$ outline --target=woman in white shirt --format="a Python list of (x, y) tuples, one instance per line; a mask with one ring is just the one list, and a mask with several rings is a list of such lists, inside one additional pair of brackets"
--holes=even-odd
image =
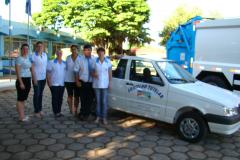
[(21, 47), (21, 55), (17, 57), (16, 62), (15, 68), (17, 77), (16, 83), (17, 95), (17, 102), (16, 106), (19, 116), (19, 121), (27, 121), (29, 117), (25, 117), (24, 114), (24, 110), (25, 100), (27, 100), (31, 87), (31, 78), (32, 76), (34, 82), (33, 66), (28, 55), (28, 52), (29, 48), (28, 44), (23, 44)]
[(78, 48), (77, 45), (71, 45), (70, 49), (71, 49), (72, 54), (68, 56), (67, 55), (66, 64), (66, 72), (65, 81), (65, 85), (67, 92), (68, 96), (67, 100), (70, 112), (76, 116), (77, 114), (77, 110), (79, 103), (79, 87), (77, 87), (75, 79), (74, 67), (75, 61), (79, 59), (80, 57), (77, 52)]
[(59, 50), (56, 52), (57, 58), (48, 62), (47, 69), (47, 83), (50, 88), (52, 96), (52, 109), (55, 116), (55, 117), (59, 117), (63, 116), (61, 113), (61, 108), (63, 99), (64, 91), (64, 84), (66, 69), (66, 64), (62, 59), (62, 52), (63, 51)]
[(112, 71), (112, 65), (109, 59), (105, 57), (105, 49), (103, 48), (98, 48), (97, 50), (98, 58), (96, 59), (93, 76), (93, 87), (95, 91), (97, 104), (96, 109), (97, 118), (96, 118), (95, 122), (99, 124), (99, 120), (102, 119), (104, 124), (107, 124), (107, 105), (108, 89), (112, 88), (111, 87)]

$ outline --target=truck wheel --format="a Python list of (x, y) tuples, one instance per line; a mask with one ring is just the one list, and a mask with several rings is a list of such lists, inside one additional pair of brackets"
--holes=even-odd
[(204, 77), (201, 81), (202, 81), (209, 84), (220, 87), (225, 89), (229, 89), (225, 82), (224, 81), (224, 80), (217, 76), (206, 76), (208, 77)]
[(182, 139), (192, 143), (198, 142), (202, 140), (206, 135), (208, 131), (207, 125), (206, 124), (204, 120), (199, 114), (193, 112), (189, 112), (180, 116), (177, 121), (176, 126), (177, 132), (178, 134)]

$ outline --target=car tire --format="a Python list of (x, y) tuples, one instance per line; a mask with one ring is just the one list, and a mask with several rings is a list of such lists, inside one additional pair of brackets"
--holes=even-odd
[(229, 89), (227, 85), (222, 78), (221, 78), (217, 76), (206, 76), (208, 77), (204, 77), (201, 81), (202, 81), (209, 84), (220, 87), (226, 89), (230, 90)]
[(182, 139), (189, 142), (194, 143), (201, 141), (207, 134), (208, 132), (208, 128), (206, 123), (202, 117), (201, 118), (200, 114), (193, 112), (189, 112), (181, 115), (178, 119), (176, 125), (177, 132), (181, 139)]

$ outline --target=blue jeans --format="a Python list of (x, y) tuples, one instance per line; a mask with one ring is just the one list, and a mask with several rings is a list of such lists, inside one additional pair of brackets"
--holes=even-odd
[(33, 86), (34, 90), (33, 100), (34, 108), (34, 112), (36, 113), (40, 113), (38, 112), (42, 111), (42, 102), (43, 92), (46, 82), (46, 80), (38, 80), (37, 83), (37, 85), (33, 85), (34, 87)]
[(96, 111), (97, 117), (103, 118), (107, 118), (107, 105), (108, 89), (106, 88), (95, 88), (96, 100), (97, 103), (96, 107)]

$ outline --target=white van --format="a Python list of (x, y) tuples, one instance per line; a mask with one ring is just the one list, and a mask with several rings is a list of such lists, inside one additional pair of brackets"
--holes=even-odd
[(234, 93), (227, 90), (204, 83), (193, 78), (190, 74), (175, 63), (171, 61), (160, 59), (146, 58), (130, 56), (126, 56), (121, 58), (116, 69), (113, 72), (112, 88), (109, 92), (108, 104), (111, 108), (138, 115), (162, 121), (176, 125), (177, 131), (180, 137), (185, 140), (191, 142), (199, 142), (209, 131), (211, 132), (225, 134), (231, 134), (239, 130), (240, 126), (240, 97)]

